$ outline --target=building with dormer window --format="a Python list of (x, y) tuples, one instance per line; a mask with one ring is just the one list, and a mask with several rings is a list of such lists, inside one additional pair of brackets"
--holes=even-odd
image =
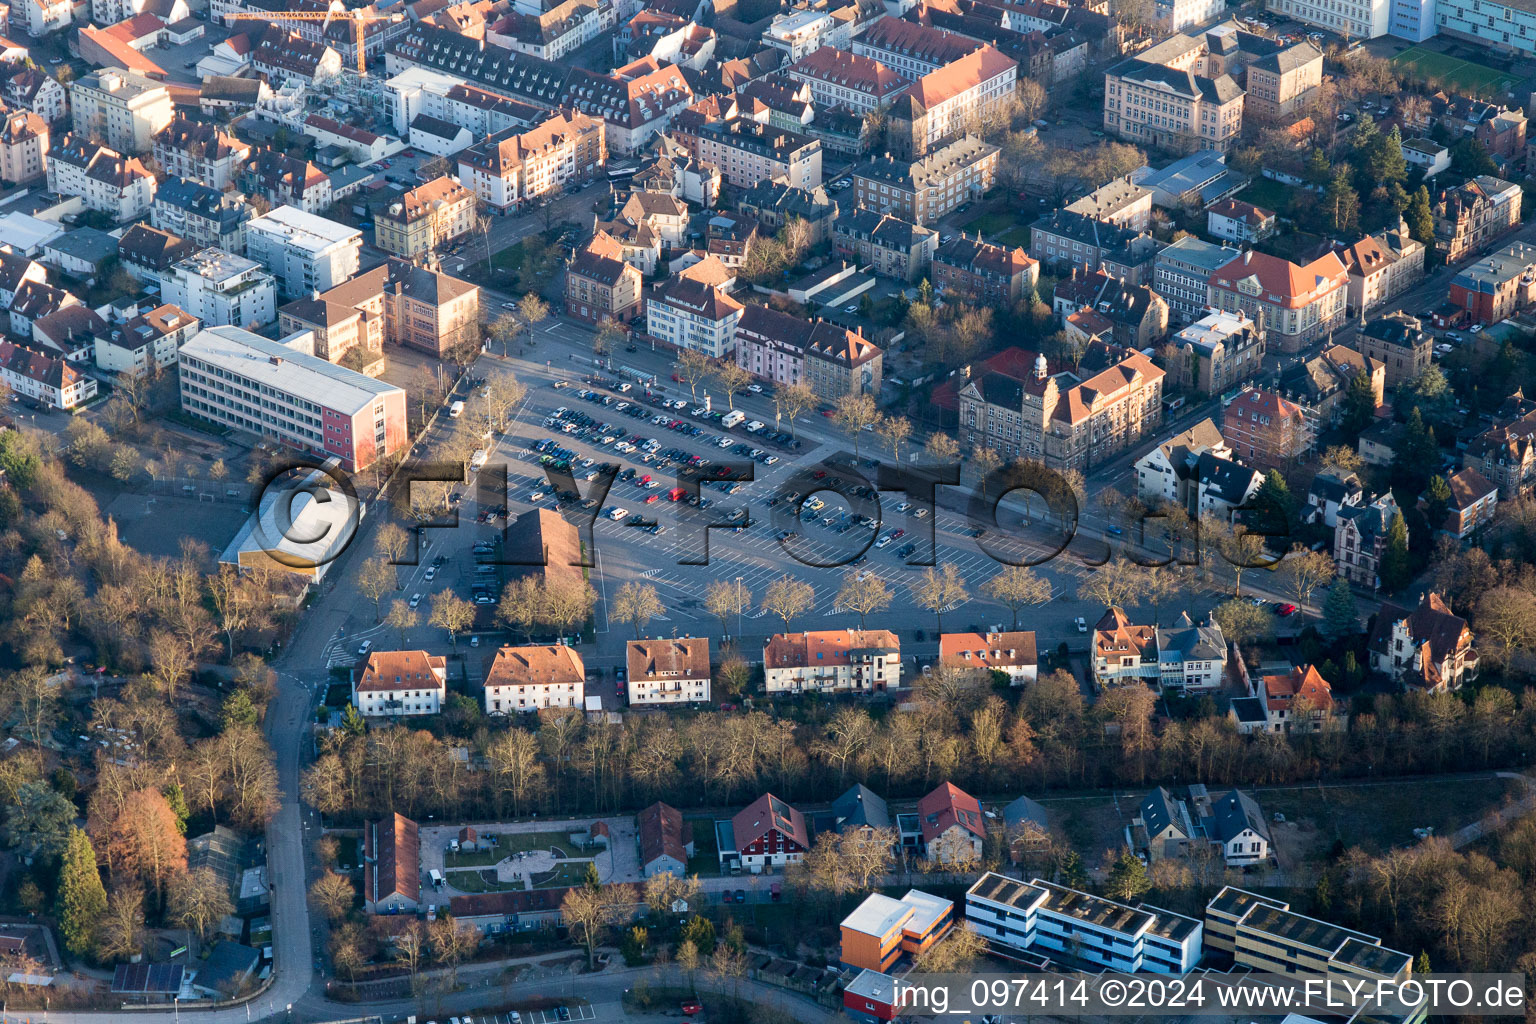
[(497, 716), (513, 713), (533, 713), (544, 708), (584, 708), (585, 662), (574, 648), (564, 645), (528, 645), (524, 646), (504, 646), (499, 649), (485, 678), (483, 692), (484, 709), (488, 715)]
[(363, 716), (410, 716), (436, 714), (441, 710), (446, 691), (446, 657), (439, 655), (430, 655), (424, 651), (382, 651), (370, 653), (360, 674), (354, 677), (352, 688), (352, 703)]
[(1454, 614), (1439, 593), (1428, 592), (1413, 611), (1385, 602), (1376, 618), (1376, 626), (1368, 645), (1373, 670), (1384, 673), (1411, 688), (1431, 693), (1457, 690), (1477, 678), (1479, 659), (1473, 647), (1473, 635), (1464, 618)]
[(789, 804), (770, 793), (766, 793), (733, 817), (715, 822), (717, 849), (722, 868), (743, 869), (757, 875), (767, 868), (779, 867), (802, 860), (811, 847), (810, 833), (803, 815)]
[(1209, 281), (1208, 305), (1225, 311), (1240, 311), (1257, 321), (1261, 316), (1268, 344), (1284, 353), (1296, 352), (1344, 323), (1348, 281), (1348, 270), (1337, 254), (1330, 251), (1304, 266), (1260, 252), (1250, 251), (1215, 271)]
[(799, 693), (810, 691), (829, 693), (881, 693), (900, 684), (900, 646), (895, 634), (888, 630), (845, 630), (773, 634), (764, 646), (765, 689), (770, 693)]
[(708, 638), (681, 637), (629, 641), (627, 645), (628, 689), (629, 706), (672, 705), (709, 702), (711, 686), (710, 646)]
[(1038, 663), (1035, 632), (1031, 631), (988, 632), (985, 636), (975, 632), (942, 634), (940, 638), (940, 664), (950, 668), (975, 669), (990, 672), (1000, 672), (1007, 676), (1011, 685), (1020, 686), (1035, 682), (1038, 677)]

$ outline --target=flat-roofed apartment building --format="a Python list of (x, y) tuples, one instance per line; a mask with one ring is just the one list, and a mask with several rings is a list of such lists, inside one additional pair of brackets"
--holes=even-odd
[(347, 471), (362, 469), (408, 445), (405, 390), (315, 357), (306, 348), (313, 343), (308, 331), (289, 339), (290, 344), (272, 341), (235, 327), (212, 327), (201, 331), (181, 349), (179, 374), (182, 411), (193, 416), (250, 433), (273, 436), (292, 447), (339, 459)]
[(253, 260), (215, 248), (206, 248), (175, 263), (161, 275), (162, 294), (165, 301), (177, 306), (211, 327), (228, 325), (244, 328), (259, 328), (271, 322), (275, 316), (276, 281), (262, 265)]
[(246, 224), (247, 255), (272, 271), (281, 293), (291, 298), (308, 297), (317, 291), (326, 291), (350, 279), (359, 269), (362, 235), (356, 228), (285, 205), (276, 208)]
[(847, 629), (773, 634), (764, 647), (765, 687), (769, 693), (782, 692), (798, 693), (806, 691), (876, 693), (898, 685), (900, 677), (900, 645), (896, 635), (888, 630), (860, 630)]
[(1148, 905), (1133, 907), (1037, 879), (1027, 883), (988, 871), (966, 893), (965, 926), (985, 939), (997, 955), (1067, 953), (1075, 959), (1125, 973), (1185, 974), (1196, 966), (1203, 952), (1203, 922)]
[(629, 706), (680, 704), (709, 701), (711, 689), (710, 647), (708, 638), (681, 637), (629, 641), (627, 645), (628, 689)]
[(844, 966), (886, 972), (905, 955), (915, 958), (937, 943), (949, 932), (954, 922), (952, 902), (914, 888), (899, 899), (873, 892), (841, 922), (841, 962)]
[(1292, 912), (1289, 903), (1226, 885), (1207, 905), (1205, 917), (1206, 941), (1211, 948), (1231, 955), (1236, 966), (1267, 973), (1286, 974), (1306, 973), (1333, 977), (1404, 980), (1413, 972), (1411, 956), (1382, 946), (1378, 938)]
[(566, 645), (527, 645), (523, 646), (504, 646), (499, 649), (485, 678), (483, 696), (485, 713), (498, 717), (513, 712), (532, 713), (544, 708), (584, 708), (585, 662), (575, 649)]
[(361, 673), (353, 681), (352, 703), (363, 716), (407, 716), (436, 714), (441, 710), (446, 688), (446, 657), (418, 651), (381, 651), (371, 653)]

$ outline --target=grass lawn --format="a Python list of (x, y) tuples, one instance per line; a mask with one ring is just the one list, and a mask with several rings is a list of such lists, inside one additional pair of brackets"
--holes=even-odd
[(1374, 855), (1394, 846), (1416, 843), (1413, 828), (1428, 827), (1445, 836), (1503, 804), (1507, 795), (1514, 794), (1518, 786), (1513, 780), (1491, 779), (1419, 780), (1370, 785), (1272, 790), (1256, 794), (1267, 817), (1281, 812), (1287, 821), (1276, 827), (1278, 843), (1300, 861), (1315, 860), (1324, 857), (1337, 839), (1349, 846), (1359, 846)]
[(1001, 246), (1012, 247), (1022, 247), (1027, 248), (1030, 240), (1030, 230), (1027, 226), (1017, 225), (994, 235), (985, 237), (985, 240)]
[(520, 832), (500, 834), (498, 858), (524, 851), (558, 849), (563, 856), (572, 856), (572, 851), (568, 832)]
[(503, 883), (485, 877), (479, 871), (456, 871), (445, 874), (448, 884), (462, 892), (473, 893), (508, 891), (521, 891), (523, 887), (520, 881)]
[(589, 861), (559, 862), (551, 872), (530, 876), (534, 888), (548, 888), (569, 887), (583, 884), (585, 880)]
[(345, 868), (356, 867), (359, 863), (359, 838), (350, 836), (337, 836), (338, 865)]
[(996, 241), (995, 236), (1001, 236), (1008, 232), (1021, 231), (1027, 236), (1027, 227), (1019, 223), (1018, 219), (1009, 211), (985, 211), (962, 225), (962, 230), (968, 234), (980, 232), (985, 240)]
[(444, 858), (445, 867), (449, 869), (482, 867), (492, 865), (505, 858), (520, 852), (555, 849), (560, 851), (562, 856), (572, 856), (568, 834), (559, 832), (532, 832), (528, 833), (482, 833), (479, 840), (483, 843), (494, 834), (498, 840), (497, 845), (482, 850), (454, 852), (445, 851)]
[(444, 863), (446, 868), (470, 868), (488, 866), (494, 864), (505, 856), (498, 846), (492, 849), (459, 852), (445, 851), (444, 856)]
[(1261, 176), (1253, 179), (1250, 184), (1241, 191), (1238, 196), (1241, 200), (1277, 213), (1283, 214), (1289, 205), (1293, 187)]
[(1449, 86), (1463, 92), (1507, 91), (1520, 82), (1519, 77), (1479, 64), (1433, 51), (1416, 45), (1391, 58), (1391, 63), (1400, 67), (1406, 67), (1431, 83)]
[(717, 843), (712, 820), (696, 820), (692, 822), (695, 850), (694, 855), (689, 858), (686, 870), (688, 874), (718, 877), (720, 872)]

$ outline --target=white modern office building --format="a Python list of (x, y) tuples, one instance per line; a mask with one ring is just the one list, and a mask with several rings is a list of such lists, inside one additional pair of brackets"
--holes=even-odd
[(1132, 907), (1038, 879), (1027, 883), (988, 871), (966, 892), (965, 927), (986, 939), (994, 952), (1007, 957), (1010, 952), (1034, 954), (1031, 959), (1061, 954), (1075, 961), (1127, 973), (1183, 974), (1195, 968), (1203, 952), (1203, 922), (1147, 905)]
[(279, 343), (233, 327), (216, 327), (200, 331), (181, 351), (179, 372), (182, 410), (188, 414), (255, 435), (273, 437), (290, 446), (327, 458), (336, 457), (348, 471), (366, 467), (406, 445), (405, 390), (313, 356), (313, 332), (301, 331)]
[(254, 330), (275, 320), (276, 281), (259, 262), (215, 248), (207, 248), (174, 264), (161, 275), (164, 300), (188, 313), (209, 327), (229, 325)]
[(325, 292), (351, 279), (358, 271), (362, 237), (360, 230), (285, 204), (246, 224), (247, 255), (264, 265), (276, 278), (281, 292), (290, 299), (309, 298), (316, 292)]

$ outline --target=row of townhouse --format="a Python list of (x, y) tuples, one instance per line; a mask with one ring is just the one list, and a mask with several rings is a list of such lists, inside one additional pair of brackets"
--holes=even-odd
[[(772, 635), (762, 649), (767, 692), (799, 695), (806, 692), (876, 694), (898, 687), (901, 678), (900, 643), (891, 631), (848, 629)], [(525, 645), (500, 647), (483, 682), (483, 706), (488, 715), (529, 713), (548, 708), (586, 708), (584, 681), (587, 674), (581, 654), (567, 646)], [(709, 639), (685, 637), (629, 641), (627, 649), (627, 704), (634, 706), (708, 702), (710, 698), (711, 668)], [(440, 671), (432, 694), (420, 693), (425, 676), (403, 675), (394, 666), (427, 658), (425, 652), (371, 652), (363, 670), (354, 680), (354, 705), (365, 715), (437, 714), (445, 699), (446, 678)], [(1037, 677), (1035, 634), (1031, 632), (947, 633), (941, 637), (940, 663), (955, 668), (1000, 673), (1014, 685), (1032, 683)]]

